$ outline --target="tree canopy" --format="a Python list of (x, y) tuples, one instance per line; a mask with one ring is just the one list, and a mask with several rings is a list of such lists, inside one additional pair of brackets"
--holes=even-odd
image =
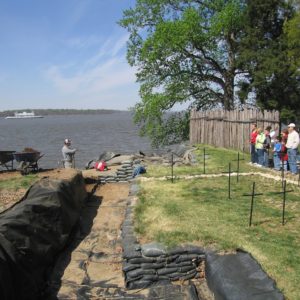
[[(290, 79), (290, 65), (287, 59), (287, 43), (283, 34), (284, 21), (291, 19), (293, 10), (284, 0), (180, 0), (137, 0), (135, 7), (124, 11), (120, 25), (126, 28), (130, 33), (127, 56), (129, 64), (137, 68), (137, 80), (140, 84), (141, 101), (135, 105), (135, 121), (141, 125), (141, 133), (149, 135), (155, 145), (175, 142), (188, 137), (188, 112), (192, 108), (202, 110), (220, 107), (230, 110), (250, 100), (249, 95), (254, 93), (260, 107), (283, 109), (283, 101), (290, 101), (289, 109), (295, 104), (290, 98), (290, 94), (297, 95), (296, 82)], [(185, 104), (187, 111), (179, 114), (165, 114), (177, 104)], [(287, 81), (287, 87), (282, 89)], [(289, 90), (288, 96), (284, 93)]]

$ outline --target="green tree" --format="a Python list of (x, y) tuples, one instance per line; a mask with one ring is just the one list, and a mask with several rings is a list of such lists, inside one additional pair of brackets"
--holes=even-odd
[(284, 33), (284, 24), (293, 17), (294, 8), (288, 1), (282, 0), (249, 0), (246, 4), (244, 19), (243, 36), (241, 40), (239, 52), (239, 67), (247, 72), (245, 77), (247, 80), (242, 83), (238, 94), (241, 100), (248, 98), (250, 91), (255, 95), (256, 105), (263, 109), (274, 109), (280, 111), (282, 120), (293, 120), (300, 113), (299, 98), (299, 85), (294, 73), (294, 69), (288, 54), (289, 52), (287, 39)]
[(141, 125), (141, 133), (149, 135), (155, 145), (177, 142), (188, 135), (188, 112), (179, 115), (165, 114), (176, 104), (189, 103), (189, 108), (204, 109), (215, 107), (222, 107), (226, 109), (233, 109), (237, 100), (235, 96), (235, 85), (244, 78), (238, 76), (241, 72), (237, 65), (237, 54), (243, 20), (244, 1), (230, 0), (137, 0), (135, 7), (125, 11), (120, 24), (128, 30), (130, 34), (127, 57), (130, 65), (137, 67), (137, 79), (140, 84), (140, 91), (141, 101), (135, 105), (135, 122)]
[(288, 47), (288, 57), (291, 63), (291, 68), (295, 75), (299, 75), (300, 63), (300, 1), (298, 0), (295, 4), (295, 9), (297, 10), (293, 18), (290, 19), (285, 22), (284, 31), (286, 36)]

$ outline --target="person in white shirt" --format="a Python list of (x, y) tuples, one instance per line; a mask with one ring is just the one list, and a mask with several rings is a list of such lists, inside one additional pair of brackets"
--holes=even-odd
[(292, 123), (288, 125), (288, 130), (289, 132), (287, 141), (286, 146), (288, 154), (288, 163), (292, 174), (296, 174), (298, 173), (297, 164), (297, 156), (298, 148), (300, 140), (299, 139), (299, 135), (295, 128), (296, 127), (294, 123)]
[(71, 140), (69, 139), (65, 139), (64, 141), (64, 145), (62, 149), (63, 159), (64, 167), (67, 168), (73, 168), (74, 166), (74, 157), (76, 150), (77, 149), (72, 149), (70, 148), (71, 144)]

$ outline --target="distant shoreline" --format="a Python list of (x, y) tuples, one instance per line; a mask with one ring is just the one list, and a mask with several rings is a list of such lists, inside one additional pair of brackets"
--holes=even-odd
[(1, 111), (0, 113), (0, 117), (5, 117), (14, 115), (15, 112), (21, 112), (25, 111), (26, 112), (30, 112), (34, 111), (36, 115), (46, 116), (49, 115), (86, 115), (95, 114), (93, 115), (100, 114), (109, 114), (121, 112), (128, 112), (130, 111), (122, 110), (102, 109), (21, 109), (17, 110), (9, 110)]

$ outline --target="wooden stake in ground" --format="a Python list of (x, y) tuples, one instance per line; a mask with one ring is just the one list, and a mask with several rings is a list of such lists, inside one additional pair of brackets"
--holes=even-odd
[(244, 194), (243, 196), (249, 197), (250, 195), (251, 199), (250, 211), (249, 218), (249, 227), (253, 226), (252, 225), (252, 220), (254, 204), (254, 200), (255, 196), (259, 196), (264, 194), (260, 193), (255, 193), (255, 182), (253, 182), (252, 191), (252, 193), (250, 194)]

